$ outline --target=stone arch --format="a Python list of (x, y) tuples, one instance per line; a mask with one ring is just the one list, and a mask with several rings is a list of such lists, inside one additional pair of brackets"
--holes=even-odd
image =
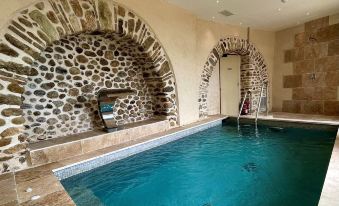
[(172, 126), (178, 125), (178, 106), (175, 77), (170, 61), (162, 45), (148, 24), (134, 12), (117, 3), (110, 0), (41, 0), (30, 6), (17, 12), (6, 26), (1, 30), (0, 47), (0, 117), (0, 173), (25, 167), (26, 163), (25, 156), (26, 148), (29, 141), (25, 133), (23, 111), (24, 107), (23, 103), (25, 88), (30, 77), (37, 74), (37, 69), (32, 65), (37, 61), (44, 62), (41, 53), (54, 43), (73, 35), (85, 34), (112, 33), (125, 37), (137, 44), (150, 61), (146, 62), (151, 64), (141, 73), (151, 91), (155, 102), (154, 109), (157, 114), (169, 120)]
[(255, 102), (259, 99), (260, 87), (263, 83), (268, 83), (268, 78), (267, 67), (264, 60), (262, 54), (257, 50), (253, 44), (246, 40), (238, 37), (228, 37), (219, 40), (210, 53), (207, 61), (204, 66), (201, 77), (201, 82), (199, 88), (199, 117), (202, 118), (206, 117), (208, 114), (207, 99), (209, 80), (212, 74), (214, 69), (217, 67), (217, 63), (221, 57), (225, 54), (234, 54), (239, 55), (245, 58), (249, 63), (253, 65), (253, 71), (249, 72), (252, 77), (246, 87), (240, 89), (243, 96), (244, 91), (251, 90), (253, 97), (252, 103), (255, 108), (256, 106)]

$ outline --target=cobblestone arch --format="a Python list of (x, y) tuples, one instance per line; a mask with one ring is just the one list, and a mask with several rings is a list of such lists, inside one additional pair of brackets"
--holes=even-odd
[[(87, 116), (79, 114), (63, 115), (74, 108), (90, 110), (95, 103), (91, 98), (99, 88), (130, 87), (138, 88), (136, 97), (132, 96), (120, 101), (120, 106), (132, 111), (128, 117), (124, 117), (121, 111), (117, 110), (121, 118), (130, 121), (135, 121), (150, 117), (154, 114), (161, 116), (170, 120), (172, 126), (176, 126), (178, 119), (178, 109), (175, 79), (169, 59), (162, 46), (149, 26), (134, 12), (110, 0), (42, 0), (16, 13), (7, 26), (1, 30), (0, 49), (0, 173), (18, 169), (26, 167), (27, 163), (25, 157), (27, 145), (30, 141), (38, 141), (42, 139), (51, 138), (63, 131), (60, 125), (73, 126), (66, 121), (71, 120), (82, 121), (84, 128), (92, 125), (86, 121)], [(123, 53), (112, 46), (106, 45), (105, 41), (115, 42), (123, 48), (130, 48), (129, 53)], [(52, 131), (49, 135), (38, 126), (43, 123), (49, 125)], [(132, 56), (144, 65), (142, 70), (135, 70), (141, 66), (134, 61), (122, 62)], [(137, 114), (139, 110), (147, 110), (152, 112), (145, 115)], [(32, 139), (27, 132), (27, 129), (36, 135)], [(55, 113), (56, 117), (49, 119), (45, 116)], [(87, 50), (81, 47), (77, 45), (87, 44)], [(74, 128), (73, 132), (80, 132), (81, 129)], [(71, 86), (66, 84), (74, 80)], [(134, 67), (130, 71), (128, 66)]]
[(268, 83), (268, 77), (267, 68), (263, 57), (261, 53), (256, 49), (254, 45), (247, 41), (247, 40), (236, 37), (227, 37), (220, 40), (214, 47), (210, 53), (207, 61), (204, 66), (201, 76), (201, 80), (199, 88), (199, 117), (202, 118), (206, 117), (208, 114), (208, 106), (207, 104), (209, 80), (221, 56), (225, 54), (235, 54), (240, 55), (242, 59), (242, 63), (241, 74), (241, 84), (242, 96), (244, 91), (251, 90), (253, 99), (251, 104), (256, 108), (256, 103), (260, 95), (260, 88), (263, 83)]

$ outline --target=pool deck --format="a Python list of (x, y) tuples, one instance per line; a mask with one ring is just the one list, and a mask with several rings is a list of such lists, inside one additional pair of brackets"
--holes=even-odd
[[(267, 115), (263, 114), (259, 114), (258, 119), (264, 120), (277, 121), (291, 122), (298, 123), (302, 123), (321, 124), (328, 125), (339, 126), (339, 117), (335, 116), (314, 115), (304, 114), (296, 114), (280, 112), (272, 112)], [(255, 115), (244, 115), (246, 116), (241, 116), (241, 118), (248, 119), (255, 119)]]
[[(0, 206), (29, 205), (59, 205), (66, 206), (70, 205), (74, 206), (75, 204), (52, 171), (59, 168), (74, 164), (75, 163), (93, 158), (124, 148), (154, 139), (163, 136), (199, 126), (200, 125), (226, 118), (226, 116), (220, 115), (214, 115), (197, 122), (183, 126), (178, 127), (162, 132), (147, 136), (131, 141), (83, 154), (59, 161), (14, 172), (0, 175)], [(339, 130), (338, 132), (329, 167), (320, 200), (319, 205), (326, 206), (338, 205), (339, 199)], [(335, 125), (339, 125), (339, 123), (336, 119), (316, 120), (306, 120), (299, 117), (284, 115), (280, 118), (274, 117), (260, 117), (260, 119), (296, 122), (302, 122)]]
[(332, 206), (339, 205), (339, 128), (338, 131), (335, 142), (332, 152), (331, 158), (323, 187), (319, 203), (318, 205), (321, 206)]
[(214, 115), (200, 121), (186, 125), (177, 127), (166, 131), (147, 136), (131, 141), (83, 154), (59, 161), (39, 166), (33, 167), (23, 170), (0, 175), (0, 206), (26, 206), (30, 205), (35, 206), (39, 205), (44, 206), (48, 205), (51, 206), (74, 206), (75, 204), (55, 175), (54, 175), (53, 170), (73, 164), (82, 161), (100, 156), (117, 150), (148, 141), (166, 135), (196, 127), (200, 125), (224, 119), (227, 117), (223, 115)]

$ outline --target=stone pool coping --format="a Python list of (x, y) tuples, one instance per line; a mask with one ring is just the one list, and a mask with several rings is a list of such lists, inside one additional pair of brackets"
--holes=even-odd
[(334, 146), (333, 148), (331, 157), (326, 176), (323, 187), (321, 195), (318, 206), (331, 206), (338, 205), (339, 203), (339, 127), (338, 130)]
[[(300, 114), (287, 113), (279, 112), (274, 112), (267, 115), (259, 115), (258, 120), (277, 121), (289, 122), (294, 123), (302, 123), (309, 124), (324, 125), (339, 126), (339, 117), (329, 116), (314, 115)], [(255, 115), (243, 115), (245, 116), (241, 116), (241, 119), (255, 119)], [(232, 117), (236, 118), (236, 116), (229, 116)]]
[[(58, 178), (54, 175), (53, 170), (58, 170), (58, 168), (69, 167), (73, 165), (77, 165), (82, 162), (85, 161), (85, 162), (100, 156), (104, 156), (113, 152), (136, 145), (144, 143), (160, 137), (184, 131), (218, 121), (221, 121), (227, 117), (223, 115), (212, 115), (200, 121), (186, 125), (178, 127), (162, 132), (127, 142), (77, 156), (44, 165), (38, 166), (15, 172), (0, 175), (0, 206), (21, 205), (27, 206), (28, 205), (50, 205), (75, 206), (75, 204), (63, 187)], [(39, 197), (35, 200), (31, 200), (32, 197)], [(26, 192), (30, 188), (32, 192)]]
[(220, 117), (201, 124), (196, 125), (192, 125), (188, 128), (182, 127), (177, 131), (166, 132), (158, 133), (154, 135), (156, 137), (145, 141), (138, 143), (107, 153), (69, 165), (53, 170), (56, 177), (60, 180), (65, 179), (78, 174), (106, 165), (113, 162), (142, 152), (165, 144), (207, 129), (222, 124), (222, 120), (227, 117)]

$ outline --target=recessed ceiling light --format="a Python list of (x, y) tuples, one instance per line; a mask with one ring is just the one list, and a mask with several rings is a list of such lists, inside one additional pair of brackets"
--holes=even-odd
[(278, 11), (281, 11), (283, 9), (279, 8), (278, 7)]
[(219, 3), (221, 1), (217, 0), (216, 3)]
[(309, 14), (310, 16), (310, 12), (306, 12), (307, 17)]
[(212, 18), (213, 19), (215, 19), (214, 15)]
[(244, 23), (241, 22), (238, 24), (242, 25)]

